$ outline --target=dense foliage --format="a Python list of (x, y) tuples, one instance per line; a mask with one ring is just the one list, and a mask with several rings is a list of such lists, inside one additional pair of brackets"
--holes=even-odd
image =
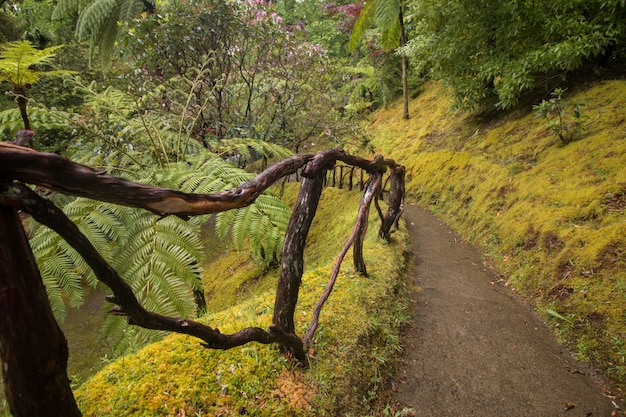
[(411, 2), (411, 15), (416, 24), (405, 50), (418, 70), (429, 73), (451, 87), (458, 104), (468, 108), (494, 106), (505, 109), (516, 106), (523, 95), (535, 89), (550, 91), (569, 73), (586, 65), (606, 66), (624, 61), (624, 42), (626, 38), (626, 7), (623, 0), (596, 0), (590, 1), (570, 0), (554, 2), (542, 0), (501, 2), (489, 0), (476, 1), (427, 0)]
[[(308, 42), (299, 28), (282, 26), (280, 16), (253, 3), (241, 3), (182, 1), (162, 8), (159, 14), (136, 20), (126, 26), (120, 47), (128, 60), (127, 79), (140, 91), (159, 89), (163, 97), (153, 104), (178, 114), (186, 110), (196, 122), (192, 133), (207, 147), (214, 148), (220, 139), (236, 137), (253, 138), (280, 144), (296, 151), (318, 140), (321, 134), (327, 139), (339, 140), (347, 126), (341, 124), (337, 99), (332, 89), (333, 68), (322, 47)], [(181, 97), (179, 92), (186, 89), (187, 82), (194, 83), (193, 90)]]

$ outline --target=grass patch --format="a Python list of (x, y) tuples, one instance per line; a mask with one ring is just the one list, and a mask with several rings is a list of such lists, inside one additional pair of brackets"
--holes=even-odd
[[(626, 81), (600, 81), (580, 89), (564, 99), (584, 103), (584, 112), (594, 121), (579, 139), (565, 146), (546, 126), (545, 120), (536, 118), (530, 109), (511, 113), (498, 120), (480, 121), (470, 115), (451, 109), (449, 97), (441, 86), (432, 82), (411, 104), (411, 120), (402, 120), (401, 102), (375, 113), (372, 122), (373, 145), (382, 153), (407, 166), (407, 198), (430, 208), (474, 244), (480, 245), (519, 292), (534, 303), (538, 311), (555, 329), (557, 334), (579, 357), (602, 369), (611, 382), (614, 391), (626, 392), (626, 218)], [(569, 319), (564, 320), (547, 313), (547, 309)]]
[[(274, 347), (255, 343), (225, 351), (203, 349), (197, 339), (182, 335), (171, 335), (132, 354), (116, 360), (82, 385), (75, 393), (84, 416), (229, 416), (240, 415), (263, 416), (294, 416), (345, 415), (365, 415), (377, 391), (390, 374), (395, 356), (400, 349), (400, 329), (408, 316), (406, 282), (403, 272), (408, 240), (405, 230), (395, 233), (391, 245), (377, 238), (378, 218), (373, 214), (363, 250), (370, 275), (366, 278), (355, 274), (350, 261), (345, 263), (333, 293), (322, 311), (320, 322), (310, 353), (310, 366), (306, 369), (297, 368)], [(225, 249), (206, 266), (205, 282), (212, 296), (207, 315), (201, 320), (225, 332), (232, 332), (247, 326), (269, 327), (271, 320), (278, 270), (259, 272), (257, 263), (251, 257), (237, 256)], [(311, 312), (329, 277), (333, 261), (348, 237), (355, 219), (360, 194), (326, 188), (311, 231), (305, 257), (305, 272), (295, 319), (298, 333), (303, 334), (311, 317)], [(298, 188), (292, 185), (287, 188), (287, 200), (293, 201)], [(225, 293), (225, 300), (217, 301)]]

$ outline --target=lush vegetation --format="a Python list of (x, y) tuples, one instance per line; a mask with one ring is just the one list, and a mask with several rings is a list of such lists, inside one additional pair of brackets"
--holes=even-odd
[(539, 90), (550, 91), (574, 70), (593, 67), (598, 71), (624, 62), (625, 20), (626, 7), (622, 0), (597, 0), (589, 1), (567, 0), (556, 2), (539, 0), (498, 2), (489, 0), (481, 1), (426, 0), (411, 2), (409, 8), (415, 26), (405, 51), (416, 65), (451, 87), (457, 103), (467, 108), (484, 107), (513, 108), (529, 93)]
[[(85, 415), (101, 416), (128, 415), (242, 415), (333, 415), (340, 409), (344, 415), (365, 415), (392, 368), (394, 358), (400, 350), (399, 332), (408, 315), (407, 304), (402, 300), (407, 294), (403, 271), (407, 237), (405, 231), (395, 232), (392, 244), (385, 244), (376, 235), (378, 219), (373, 216), (364, 247), (370, 277), (359, 276), (348, 267), (343, 268), (332, 296), (322, 312), (321, 323), (311, 348), (309, 369), (301, 369), (271, 346), (254, 344), (225, 351), (203, 349), (196, 340), (181, 335), (172, 335), (133, 354), (117, 360), (81, 386), (76, 395)], [(201, 318), (227, 332), (250, 325), (263, 327), (270, 324), (277, 270), (264, 272), (262, 264), (233, 252), (234, 247), (226, 245), (215, 252), (219, 255), (203, 267), (209, 314)], [(359, 193), (327, 188), (324, 192), (318, 213), (315, 218), (306, 252), (305, 271), (297, 315), (297, 332), (303, 333), (311, 317), (311, 312), (328, 279), (336, 256), (349, 236), (360, 197)], [(285, 200), (294, 201), (297, 187), (291, 183), (286, 190)], [(215, 233), (209, 226), (204, 238), (213, 242)], [(224, 287), (229, 287), (233, 296), (222, 297)], [(231, 299), (230, 306), (224, 299)]]
[[(578, 356), (602, 367), (614, 381), (625, 381), (624, 276), (624, 179), (623, 82), (606, 80), (589, 86), (580, 79), (618, 78), (625, 62), (626, 6), (623, 0), (506, 1), (403, 0), (368, 2), (296, 0), (223, 2), (217, 0), (143, 1), (0, 0), (0, 81), (6, 97), (0, 101), (0, 135), (3, 140), (33, 140), (32, 145), (130, 179), (189, 191), (216, 192), (240, 183), (278, 157), (340, 145), (365, 153), (374, 147), (407, 165), (410, 197), (440, 213), (464, 235), (486, 248), (513, 287), (533, 301)], [(171, 314), (224, 322), (224, 328), (263, 319), (289, 209), (274, 190), (249, 208), (216, 216), (202, 229), (203, 221), (181, 221), (95, 202), (51, 196), (117, 269), (141, 292), (141, 301), (155, 311)], [(173, 336), (109, 367), (80, 392), (83, 409), (110, 407), (94, 399), (99, 390), (110, 393), (100, 398), (139, 414), (207, 411), (223, 413), (266, 409), (284, 413), (333, 412), (332, 402), (345, 394), (372, 360), (387, 363), (390, 351), (378, 351), (377, 343), (395, 338), (392, 314), (405, 314), (394, 309), (370, 315), (385, 324), (380, 328), (357, 313), (346, 326), (321, 329), (311, 371), (296, 370), (269, 347), (244, 348), (230, 353), (201, 351), (185, 337)], [(96, 281), (80, 257), (49, 229), (26, 222), (51, 303), (59, 320), (84, 301), (86, 289)], [(357, 288), (363, 279), (352, 275), (346, 309), (386, 303), (395, 285), (398, 258), (386, 253), (370, 253), (380, 291), (365, 295)], [(316, 229), (309, 248), (307, 283), (312, 289), (322, 285), (336, 248), (324, 242), (336, 240), (348, 220), (321, 215), (327, 230)], [(105, 323), (116, 355), (134, 351), (164, 334), (140, 330), (113, 316)], [(357, 393), (346, 398), (348, 409), (361, 413), (375, 388), (356, 385)], [(141, 401), (143, 389), (169, 397), (165, 412)], [(402, 91), (415, 97), (408, 110), (391, 103)], [(369, 136), (361, 121), (378, 108)], [(296, 405), (285, 402), (285, 389), (303, 400)], [(330, 305), (325, 314), (349, 316), (344, 311)], [(313, 303), (304, 289), (303, 312)], [(159, 359), (142, 365), (145, 354)], [(381, 373), (366, 376), (382, 382)], [(117, 391), (110, 383), (125, 381)], [(237, 271), (226, 280), (224, 271)], [(389, 276), (377, 276), (386, 267)], [(363, 333), (348, 332), (361, 326)]]
[[(515, 112), (496, 120), (480, 120), (467, 113), (452, 109), (452, 100), (446, 89), (431, 82), (411, 104), (416, 116), (408, 122), (401, 119), (396, 105), (375, 114), (372, 126), (375, 146), (386, 154), (397, 155), (407, 166), (407, 197), (427, 207), (440, 215), (473, 243), (479, 244), (503, 275), (502, 280), (536, 305), (537, 309), (554, 328), (560, 339), (572, 348), (578, 358), (600, 367), (623, 394), (626, 380), (625, 351), (626, 329), (624, 320), (626, 301), (626, 224), (623, 219), (626, 208), (626, 129), (624, 122), (626, 82), (620, 80), (595, 82), (584, 85), (562, 97), (560, 105), (575, 110), (579, 104), (588, 120), (597, 119), (583, 131), (577, 139), (565, 145), (554, 132), (551, 122), (529, 110)], [(576, 113), (566, 112), (565, 123), (576, 121)]]

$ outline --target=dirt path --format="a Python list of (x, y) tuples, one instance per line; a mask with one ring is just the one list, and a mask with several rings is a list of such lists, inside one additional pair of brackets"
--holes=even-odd
[(413, 272), (416, 288), (412, 325), (406, 334), (404, 359), (395, 382), (394, 399), (406, 407), (412, 408), (418, 417), (559, 417), (610, 417), (615, 410), (611, 400), (601, 394), (585, 371), (569, 357), (555, 341), (553, 335), (538, 319), (529, 307), (520, 302), (508, 289), (495, 282), (495, 275), (482, 263), (477, 249), (464, 243), (447, 227), (423, 209), (407, 205), (405, 214), (415, 249)]

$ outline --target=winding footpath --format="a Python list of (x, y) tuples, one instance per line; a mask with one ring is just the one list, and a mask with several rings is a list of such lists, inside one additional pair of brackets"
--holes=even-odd
[(498, 283), (497, 275), (484, 265), (477, 250), (466, 244), (446, 226), (426, 211), (415, 206), (406, 205), (405, 217), (414, 245), (413, 275), (415, 280), (414, 307), (412, 323), (405, 336), (405, 353), (393, 386), (395, 400), (408, 409), (403, 414), (424, 417), (600, 417), (621, 416), (611, 399), (601, 394), (589, 372), (574, 361), (564, 349), (555, 342), (553, 334), (544, 326), (531, 309), (520, 300), (507, 288)]

